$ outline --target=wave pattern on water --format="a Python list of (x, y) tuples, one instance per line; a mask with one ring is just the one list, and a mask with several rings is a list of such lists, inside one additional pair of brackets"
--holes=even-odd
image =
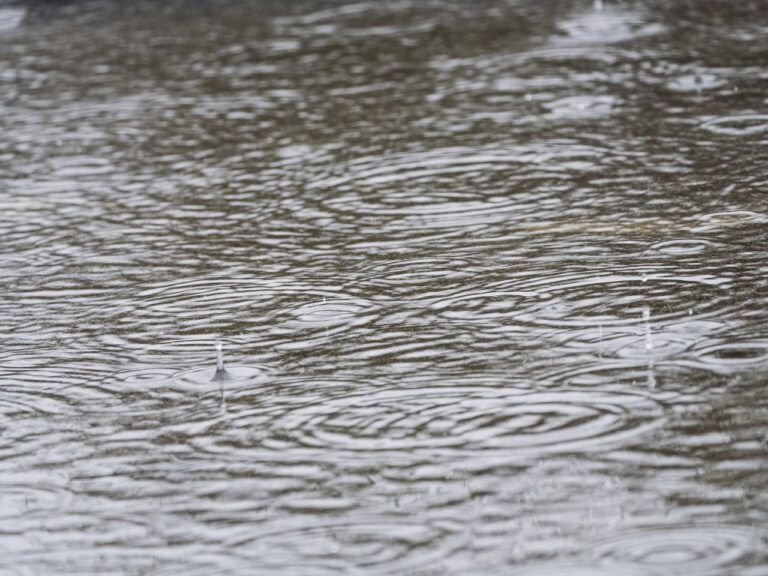
[(436, 387), (420, 390), (383, 390), (329, 397), (325, 394), (318, 404), (303, 402), (298, 406), (275, 399), (258, 414), (231, 412), (233, 438), (249, 437), (253, 430), (259, 429), (260, 445), (271, 450), (287, 450), (294, 446), (310, 449), (360, 452), (360, 458), (379, 452), (438, 453), (446, 450), (479, 453), (490, 451), (508, 455), (567, 451), (587, 445), (604, 446), (646, 433), (660, 424), (661, 409), (651, 399), (641, 395), (601, 393), (563, 390), (547, 392), (529, 392), (511, 389), (482, 389), (452, 386), (443, 388)]
[(664, 574), (685, 574), (694, 569), (703, 574), (719, 574), (735, 565), (744, 566), (745, 562), (753, 566), (765, 565), (766, 536), (757, 530), (723, 525), (711, 526), (684, 526), (649, 529), (618, 535), (596, 544), (593, 550), (595, 556), (604, 560), (626, 562), (650, 567)]
[[(0, 574), (596, 574), (761, 573), (768, 509), (764, 493), (768, 420), (763, 392), (768, 353), (765, 67), (768, 14), (759, 2), (548, 0), (541, 2), (337, 1), (95, 2), (0, 2), (0, 269), (4, 292), (0, 302)], [(221, 342), (226, 373), (217, 370), (216, 342)]]

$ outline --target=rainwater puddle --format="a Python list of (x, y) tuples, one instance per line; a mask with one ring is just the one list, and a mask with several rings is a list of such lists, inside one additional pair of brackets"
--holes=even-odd
[[(571, 1), (507, 2), (192, 1), (156, 2), (0, 0), (0, 267), (4, 288), (0, 306), (0, 574), (484, 575), (765, 575), (768, 325), (765, 72), (768, 13), (760, 3)], [(226, 372), (217, 369), (217, 341)]]

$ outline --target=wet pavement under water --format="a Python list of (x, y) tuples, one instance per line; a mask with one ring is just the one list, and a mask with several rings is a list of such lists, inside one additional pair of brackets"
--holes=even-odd
[[(767, 575), (768, 559), (768, 3), (707, 0), (456, 2), (115, 2), (0, 4), (0, 326), (0, 574), (337, 575)], [(213, 382), (219, 339), (231, 379)]]

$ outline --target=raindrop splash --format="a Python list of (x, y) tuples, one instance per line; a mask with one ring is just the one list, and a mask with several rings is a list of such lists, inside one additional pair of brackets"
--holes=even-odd
[(217, 361), (216, 370), (212, 381), (219, 383), (220, 401), (220, 407), (223, 414), (227, 409), (226, 398), (223, 383), (230, 380), (232, 378), (224, 366), (223, 357), (223, 348), (222, 343), (219, 341), (214, 345), (217, 352)]
[(223, 347), (221, 342), (217, 342), (215, 346), (217, 353), (217, 361), (216, 370), (212, 380), (216, 382), (221, 382), (226, 381), (231, 379), (231, 377), (224, 365), (223, 356)]
[(643, 317), (645, 328), (645, 349), (648, 354), (654, 347), (650, 323), (650, 307), (646, 306), (643, 310)]
[(656, 389), (656, 382), (654, 368), (654, 360), (651, 353), (654, 347), (650, 323), (650, 307), (646, 306), (643, 310), (643, 317), (645, 328), (645, 348), (647, 359), (647, 385), (649, 389)]

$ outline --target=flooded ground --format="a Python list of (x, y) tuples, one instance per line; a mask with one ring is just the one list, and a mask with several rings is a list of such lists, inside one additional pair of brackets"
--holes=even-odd
[[(3, 295), (0, 301), (0, 574), (307, 575), (768, 575), (768, 70), (768, 6), (765, 2), (672, 1), (288, 2), (115, 2), (5, 3), (0, 7), (0, 249)], [(230, 378), (213, 380), (219, 339)]]

